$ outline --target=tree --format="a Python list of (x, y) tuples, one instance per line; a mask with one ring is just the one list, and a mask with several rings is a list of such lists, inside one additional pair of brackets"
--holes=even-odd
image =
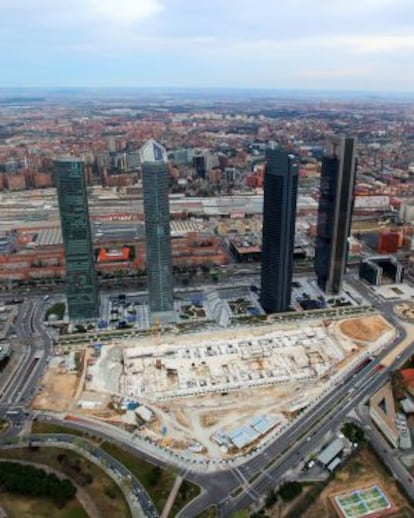
[(52, 499), (58, 507), (62, 507), (76, 495), (76, 488), (69, 479), (64, 479), (60, 480), (54, 473), (47, 474), (45, 470), (37, 468), (27, 465), (23, 465), (11, 462), (2, 462), (0, 465), (0, 485), (7, 491), (24, 495), (34, 495), (42, 497), (48, 497)]
[(277, 492), (274, 490), (270, 490), (266, 496), (265, 501), (265, 508), (269, 508), (273, 506), (277, 501), (278, 497), (277, 496)]
[(348, 422), (346, 423), (345, 423), (341, 430), (345, 437), (350, 441), (354, 443), (359, 443), (363, 441), (365, 436), (363, 431), (360, 427), (355, 424)]
[(291, 482), (288, 482), (281, 486), (279, 490), (279, 494), (284, 501), (289, 502), (295, 499), (302, 491), (302, 486), (299, 482), (295, 481)]
[(391, 383), (394, 396), (397, 400), (400, 400), (405, 398), (405, 386), (404, 379), (401, 372), (399, 371), (395, 371), (391, 373)]

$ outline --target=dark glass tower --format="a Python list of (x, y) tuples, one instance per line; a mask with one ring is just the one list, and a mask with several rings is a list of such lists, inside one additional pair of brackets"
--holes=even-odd
[(291, 299), (291, 287), (292, 277), (295, 227), (298, 172), (297, 164), (294, 157), (281, 148), (273, 146), (266, 151), (266, 165), (264, 179), (263, 226), (262, 257), (261, 282), (261, 305), (267, 313), (283, 312), (289, 310)]
[(158, 143), (150, 139), (140, 150), (141, 158), (144, 198), (145, 225), (147, 262), (146, 266), (149, 283), (149, 297), (152, 322), (170, 322), (175, 320), (173, 301), (172, 270), (169, 203), (168, 195), (169, 189), (169, 176), (167, 164), (167, 155), (165, 149)]
[(348, 240), (350, 233), (354, 197), (353, 193), (356, 175), (356, 160), (355, 156), (356, 140), (350, 137), (333, 136), (328, 139), (327, 151), (322, 163), (320, 190), (315, 257), (315, 270), (319, 287), (328, 294), (337, 294), (341, 290), (348, 254)]
[(71, 157), (54, 160), (54, 174), (57, 191), (65, 256), (66, 270), (66, 293), (70, 320), (84, 320), (97, 318), (99, 314), (99, 299), (92, 244), (89, 216), (86, 180), (83, 161)]

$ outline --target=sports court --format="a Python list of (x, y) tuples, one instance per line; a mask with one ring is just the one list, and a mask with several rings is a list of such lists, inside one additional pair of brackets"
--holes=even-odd
[(334, 499), (339, 514), (345, 518), (379, 517), (389, 513), (393, 506), (378, 484), (370, 487), (361, 489), (357, 489), (350, 492), (335, 496)]

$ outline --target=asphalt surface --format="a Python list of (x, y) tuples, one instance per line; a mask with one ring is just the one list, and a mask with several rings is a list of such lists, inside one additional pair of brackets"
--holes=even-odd
[[(132, 453), (160, 466), (171, 465), (183, 476), (202, 487), (202, 493), (181, 512), (179, 516), (193, 518), (210, 506), (217, 505), (220, 516), (229, 517), (237, 510), (258, 502), (271, 489), (278, 487), (288, 475), (290, 470), (321, 445), (327, 433), (338, 429), (351, 410), (380, 388), (388, 378), (389, 369), (378, 372), (375, 368), (383, 357), (398, 343), (406, 337), (405, 331), (392, 311), (392, 303), (382, 302), (353, 278), (347, 280), (360, 291), (368, 301), (381, 310), (382, 314), (397, 327), (398, 336), (379, 357), (374, 359), (361, 371), (339, 383), (335, 390), (320, 398), (317, 405), (301, 416), (281, 435), (254, 453), (244, 457), (242, 463), (229, 462), (209, 466), (187, 462), (178, 456), (170, 455), (160, 449), (150, 451), (135, 441), (127, 439), (116, 431), (92, 422), (77, 423), (64, 421), (64, 425), (99, 435), (120, 445)], [(26, 348), (21, 357), (14, 376), (0, 391), (0, 417), (7, 417), (11, 424), (3, 440), (21, 434), (26, 421), (33, 417), (27, 407), (37, 389), (37, 384), (47, 364), (47, 359), (53, 351), (53, 341), (42, 320), (46, 302), (43, 297), (29, 296), (22, 305), (14, 327), (17, 335)], [(406, 484), (408, 493), (414, 497), (412, 483), (407, 478), (407, 471), (402, 471), (398, 460), (390, 466), (397, 479)], [(140, 504), (151, 513), (155, 509), (138, 480), (133, 480)], [(103, 459), (125, 476), (130, 476), (126, 469), (102, 452)], [(399, 367), (414, 351), (414, 343), (404, 353), (391, 368)], [(374, 431), (368, 435), (376, 445), (381, 443)], [(62, 416), (56, 415), (53, 420), (62, 424)], [(1, 294), (2, 298), (10, 298), (10, 294)], [(49, 414), (38, 418), (51, 419)]]

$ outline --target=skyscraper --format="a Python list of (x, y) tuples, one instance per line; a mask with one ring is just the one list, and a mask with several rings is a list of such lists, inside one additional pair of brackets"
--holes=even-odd
[(58, 199), (62, 234), (65, 254), (66, 272), (66, 293), (70, 320), (79, 320), (92, 319), (99, 316), (99, 299), (97, 281), (94, 263), (88, 205), (86, 180), (83, 161), (71, 157), (67, 158), (61, 158), (54, 161), (54, 173)]
[(170, 322), (175, 320), (173, 301), (172, 270), (170, 226), (169, 201), (168, 197), (169, 179), (166, 150), (158, 143), (151, 139), (140, 149), (143, 183), (147, 264), (146, 265), (149, 283), (149, 296), (151, 316), (153, 321)]
[(348, 240), (350, 232), (354, 198), (353, 194), (356, 174), (356, 160), (355, 155), (356, 141), (353, 137), (333, 136), (328, 138), (327, 151), (323, 158), (321, 175), (315, 258), (315, 269), (319, 287), (329, 294), (336, 294), (340, 292), (345, 271), (348, 251)]
[(266, 163), (264, 179), (263, 224), (262, 257), (261, 282), (261, 304), (266, 312), (271, 313), (287, 311), (290, 306), (295, 227), (298, 168), (294, 157), (281, 148), (273, 144), (266, 152)]

